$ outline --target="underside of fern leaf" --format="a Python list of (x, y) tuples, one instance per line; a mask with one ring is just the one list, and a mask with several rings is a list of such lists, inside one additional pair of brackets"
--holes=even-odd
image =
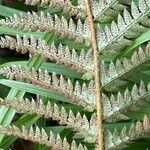
[(95, 104), (94, 99), (94, 91), (93, 86), (94, 88), (94, 82), (91, 80), (88, 86), (85, 84), (82, 85), (82, 87), (78, 81), (77, 81), (73, 87), (73, 85), (70, 79), (69, 79), (66, 81), (63, 76), (60, 76), (59, 79), (55, 73), (54, 73), (51, 75), (50, 76), (47, 70), (43, 71), (40, 68), (37, 73), (33, 67), (31, 71), (25, 66), (11, 66), (13, 67), (8, 68), (10, 67), (1, 68), (0, 71), (0, 73), (10, 79), (14, 79), (19, 80), (30, 82), (35, 85), (37, 85), (50, 90), (54, 92), (58, 92), (57, 91), (65, 96), (71, 103), (76, 104), (80, 106), (83, 106), (85, 110), (89, 110), (93, 111), (95, 108), (94, 109)]
[(123, 94), (120, 92), (118, 93), (116, 97), (112, 94), (110, 98), (108, 98), (104, 93), (103, 96), (103, 104), (104, 116), (106, 120), (106, 121), (110, 121), (110, 122), (119, 120), (128, 119), (129, 119), (126, 115), (129, 111), (136, 110), (138, 110), (140, 106), (145, 105), (148, 103), (149, 103), (150, 93), (149, 85), (148, 83), (147, 88), (142, 80), (139, 87), (139, 89), (136, 84), (135, 84), (130, 92), (128, 88), (125, 90)]
[(70, 13), (69, 14), (72, 16), (84, 14), (83, 15), (85, 14), (85, 9), (84, 2), (77, 2), (80, 3), (76, 6), (72, 5), (71, 1), (70, 0), (64, 1), (66, 0), (56, 0), (58, 1), (52, 0), (47, 1), (43, 0), (42, 1), (36, 0), (26, 0), (25, 3), (25, 4), (35, 6), (33, 5), (37, 5), (43, 7), (43, 6), (52, 8), (53, 9), (55, 8), (56, 9), (64, 14)]
[[(26, 12), (16, 11), (14, 15), (8, 11), (11, 15), (5, 14), (6, 18), (1, 17), (3, 7), (0, 6), (0, 36), (0, 48), (6, 51), (9, 49), (19, 56), (19, 60), (24, 60), (29, 59), (28, 63), (23, 61), (11, 62), (16, 65), (10, 65), (9, 59), (4, 59), (7, 63), (0, 66), (1, 83), (0, 90), (4, 88), (7, 90), (6, 86), (12, 87), (7, 97), (1, 91), (0, 106), (1, 106), (0, 113), (0, 148), (6, 149), (13, 148), (14, 144), (10, 146), (17, 138), (31, 141), (35, 149), (42, 150), (46, 148), (57, 150), (81, 150), (130, 149), (130, 144), (135, 142), (139, 144), (138, 139), (145, 139), (149, 138), (149, 107), (150, 89), (149, 71), (150, 55), (149, 31), (150, 25), (150, 0), (51, 0), (26, 0), (24, 4), (29, 5)], [(144, 121), (137, 121), (144, 117)], [(69, 75), (70, 71), (75, 75)], [(76, 74), (81, 74), (78, 78)], [(14, 31), (5, 31), (12, 29)]]
[(88, 25), (86, 21), (85, 20), (84, 25), (79, 18), (78, 22), (77, 20), (77, 26), (74, 22), (70, 17), (69, 23), (62, 15), (61, 19), (59, 16), (55, 15), (54, 17), (49, 14), (50, 13), (44, 14), (46, 13), (41, 12), (41, 14), (39, 15), (34, 12), (30, 13), (29, 11), (27, 15), (20, 14), (19, 16), (17, 15), (12, 16), (14, 17), (10, 17), (5, 19), (1, 19), (0, 21), (0, 25), (3, 26), (7, 26), (12, 28), (16, 28), (22, 30), (26, 32), (28, 31), (32, 31), (34, 32), (40, 30), (41, 32), (45, 32), (52, 33), (56, 36), (57, 36), (61, 39), (63, 39), (67, 37), (71, 40), (73, 40), (78, 44), (85, 44), (88, 46), (90, 46), (89, 34), (90, 32), (88, 30)]
[(99, 44), (102, 48), (102, 53), (104, 54), (108, 54), (118, 53), (119, 51), (127, 46), (131, 45), (133, 43), (133, 39), (137, 38), (142, 32), (146, 32), (148, 29), (150, 25), (149, 22), (149, 18), (148, 18), (150, 10), (149, 2), (146, 0), (143, 1), (139, 0), (138, 3), (138, 5), (136, 5), (134, 1), (131, 4), (131, 15), (127, 9), (124, 9), (123, 16), (119, 14), (117, 19), (117, 23), (114, 21), (113, 20), (110, 27), (107, 26), (107, 24), (103, 30), (100, 26), (97, 31), (98, 37), (97, 35), (98, 46)]
[(138, 50), (134, 51), (130, 59), (126, 58), (124, 58), (122, 62), (119, 59), (115, 62), (117, 63), (112, 62), (108, 64), (104, 62), (103, 61), (101, 66), (102, 72), (102, 79), (101, 79), (103, 87), (108, 91), (114, 90), (118, 88), (118, 86), (121, 86), (126, 84), (128, 82), (124, 81), (134, 74), (141, 70), (142, 70), (142, 68), (145, 64), (149, 63), (150, 55), (150, 48), (149, 46), (150, 44), (148, 43), (144, 51), (140, 46)]
[(33, 37), (29, 38), (25, 36), (22, 39), (19, 35), (15, 38), (9, 36), (3, 37), (5, 38), (1, 37), (0, 43), (0, 47), (5, 48), (9, 48), (12, 50), (16, 49), (16, 52), (19, 52), (23, 54), (29, 52), (31, 55), (40, 56), (45, 60), (53, 60), (58, 64), (64, 64), (65, 66), (75, 70), (79, 72), (85, 73), (89, 71), (93, 72), (92, 71), (93, 69), (92, 62), (92, 52), (90, 49), (87, 53), (84, 49), (80, 52), (80, 55), (78, 55), (76, 51), (74, 49), (70, 51), (68, 47), (66, 45), (66, 47), (61, 44), (60, 44), (57, 48), (53, 42), (53, 44), (49, 46), (44, 40), (40, 39), (37, 40)]
[[(0, 99), (0, 105), (3, 106), (14, 108), (17, 112), (23, 113), (27, 113), (32, 115), (34, 114), (40, 117), (43, 117), (47, 119), (53, 118), (51, 119), (59, 121), (59, 124), (63, 125), (67, 128), (69, 128), (78, 134), (79, 134), (83, 137), (86, 142), (95, 142), (96, 128), (94, 131), (95, 125), (93, 121), (95, 120), (95, 114), (92, 115), (90, 123), (89, 121), (88, 121), (86, 116), (84, 114), (82, 117), (79, 111), (75, 116), (74, 114), (72, 111), (72, 110), (67, 111), (64, 107), (61, 107), (56, 104), (52, 104), (51, 102), (48, 102), (47, 105), (44, 105), (42, 100), (39, 101), (41, 102), (36, 102), (36, 101), (32, 99), (30, 102), (30, 100), (26, 98), (25, 100), (21, 100), (22, 101), (20, 105), (20, 100), (17, 99), (12, 99), (14, 100), (8, 99)], [(83, 131), (84, 129), (84, 133)]]
[(31, 127), (30, 129), (26, 129), (23, 125), (21, 129), (15, 126), (10, 126), (4, 127), (0, 126), (0, 130), (1, 134), (5, 134), (10, 136), (11, 135), (19, 137), (24, 139), (27, 140), (45, 145), (53, 150), (64, 150), (69, 149), (74, 150), (74, 148), (77, 148), (78, 150), (83, 149), (83, 150), (86, 149), (83, 145), (80, 144), (78, 147), (75, 141), (74, 140), (70, 146), (66, 139), (63, 139), (63, 141), (59, 135), (55, 135), (54, 133), (50, 132), (48, 136), (44, 129), (40, 129), (39, 127), (36, 127), (35, 132), (32, 126)]
[(132, 124), (128, 130), (126, 127), (123, 128), (121, 132), (120, 132), (116, 130), (115, 129), (113, 133), (110, 131), (106, 131), (106, 140), (107, 138), (105, 145), (106, 143), (106, 149), (113, 150), (118, 149), (122, 149), (124, 148), (130, 143), (134, 140), (140, 139), (141, 138), (148, 137), (149, 135), (149, 127), (150, 129), (149, 118), (146, 116), (144, 116), (143, 122), (139, 121), (136, 121), (138, 122)]
[(92, 8), (93, 14), (95, 18), (95, 20), (101, 22), (101, 23), (108, 22), (112, 21), (115, 17), (116, 19), (117, 14), (121, 11), (125, 9), (127, 6), (127, 4), (130, 4), (131, 0), (106, 0), (106, 2), (104, 3), (101, 1), (92, 0), (91, 2), (92, 4)]

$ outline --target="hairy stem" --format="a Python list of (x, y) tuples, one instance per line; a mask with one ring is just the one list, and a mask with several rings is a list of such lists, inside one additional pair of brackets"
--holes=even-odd
[(100, 150), (104, 150), (103, 134), (103, 130), (102, 115), (102, 111), (101, 96), (100, 79), (100, 72), (99, 67), (100, 69), (99, 58), (98, 60), (99, 56), (99, 53), (97, 45), (96, 36), (95, 28), (94, 27), (94, 23), (91, 10), (90, 5), (90, 4), (89, 0), (85, 0), (86, 9), (88, 20), (89, 27), (91, 32), (91, 40), (93, 52), (94, 68), (95, 85), (96, 95), (96, 100), (97, 116), (97, 121), (98, 137), (98, 145), (97, 149)]

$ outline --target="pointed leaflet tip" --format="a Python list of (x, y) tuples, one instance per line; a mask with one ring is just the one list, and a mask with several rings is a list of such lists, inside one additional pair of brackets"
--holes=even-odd
[(104, 117), (106, 117), (110, 115), (112, 110), (112, 107), (109, 99), (103, 92), (102, 95), (102, 99), (103, 109), (103, 113)]
[(146, 87), (143, 81), (144, 80), (141, 80), (139, 90), (139, 94), (142, 96), (144, 96), (146, 92)]
[(138, 99), (139, 95), (139, 93), (138, 89), (137, 84), (134, 84), (133, 89), (132, 87), (131, 95), (133, 99), (134, 100)]
[(143, 123), (143, 127), (145, 131), (149, 130), (150, 126), (149, 117), (148, 119), (147, 115), (144, 115)]
[(131, 3), (131, 10), (132, 16), (135, 20), (141, 15), (137, 6), (133, 0)]
[(136, 136), (138, 137), (139, 136), (140, 137), (143, 132), (143, 127), (141, 122), (139, 121), (137, 121), (135, 126)]
[(123, 67), (119, 59), (117, 59), (116, 66), (116, 70), (117, 74), (121, 74), (123, 71)]
[(74, 139), (71, 144), (71, 150), (76, 150), (77, 149), (77, 145)]
[(113, 62), (111, 60), (111, 62), (109, 66), (109, 75), (111, 79), (112, 77), (112, 79), (116, 77), (117, 75), (116, 68)]
[(145, 54), (144, 50), (140, 47), (139, 46), (138, 52), (139, 60), (141, 61), (145, 59)]

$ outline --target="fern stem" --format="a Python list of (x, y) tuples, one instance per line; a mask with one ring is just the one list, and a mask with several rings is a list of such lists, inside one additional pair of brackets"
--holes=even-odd
[(91, 40), (93, 52), (94, 68), (95, 85), (96, 95), (96, 100), (97, 116), (97, 121), (98, 137), (98, 145), (97, 149), (100, 150), (104, 150), (104, 144), (103, 139), (104, 141), (103, 134), (103, 130), (102, 115), (102, 111), (101, 96), (100, 79), (100, 69), (99, 71), (100, 66), (98, 58), (99, 58), (99, 53), (97, 45), (96, 36), (95, 28), (94, 27), (94, 23), (91, 10), (90, 5), (90, 4), (89, 0), (85, 0), (86, 12), (87, 12), (88, 22), (90, 30), (88, 31), (91, 31)]

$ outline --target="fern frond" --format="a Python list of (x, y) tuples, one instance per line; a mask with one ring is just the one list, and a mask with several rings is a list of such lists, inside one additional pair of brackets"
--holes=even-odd
[(90, 143), (95, 143), (97, 139), (97, 135), (96, 120), (96, 115), (94, 112), (92, 115), (90, 121), (88, 121), (86, 116), (84, 114), (82, 118), (81, 114), (78, 112), (75, 117), (72, 112), (73, 111), (69, 111), (68, 119), (67, 122), (69, 123), (65, 123), (68, 125), (69, 128), (75, 129), (74, 130), (76, 133), (76, 135), (80, 135), (78, 136), (83, 137), (85, 142)]
[[(66, 110), (63, 106), (61, 108), (56, 104), (53, 105), (50, 101), (45, 105), (44, 105), (42, 100), (41, 100), (38, 102), (36, 102), (33, 98), (31, 101), (28, 99), (27, 98), (22, 100), (20, 104), (20, 100), (16, 99), (11, 99), (5, 98), (7, 99), (1, 99), (0, 97), (0, 106), (4, 106), (13, 108), (14, 109), (18, 112), (25, 113), (33, 115), (38, 115), (36, 116), (47, 118), (51, 118), (54, 120), (60, 121), (59, 122), (59, 124), (64, 125), (65, 125), (66, 128), (69, 128), (76, 132), (76, 134), (80, 134), (84, 139), (87, 143), (87, 141), (91, 143), (91, 142), (95, 142), (95, 134), (96, 136), (95, 128), (93, 131), (94, 126), (92, 121), (94, 120), (92, 118), (90, 123), (85, 115), (81, 116), (82, 115), (78, 112), (75, 116), (74, 113), (70, 110), (68, 113)], [(95, 113), (91, 116), (94, 117)]]
[(23, 139), (27, 140), (44, 145), (45, 145), (53, 150), (74, 150), (73, 147), (74, 144), (78, 150), (82, 147), (83, 149), (84, 150), (84, 146), (80, 144), (80, 148), (79, 145), (78, 147), (75, 141), (72, 142), (75, 142), (71, 145), (70, 146), (65, 137), (62, 141), (60, 135), (55, 135), (52, 131), (48, 136), (47, 134), (43, 128), (41, 130), (37, 125), (35, 131), (34, 130), (32, 126), (28, 129), (25, 127), (23, 125), (21, 129), (13, 125), (11, 126), (1, 126), (0, 124), (0, 133), (3, 134), (10, 136), (14, 136), (19, 137)]
[(105, 148), (108, 150), (116, 150), (124, 148), (130, 143), (132, 143), (133, 140), (137, 140), (142, 138), (147, 137), (149, 136), (149, 132), (150, 126), (149, 119), (145, 114), (143, 121), (143, 123), (139, 121), (138, 121), (130, 126), (129, 130), (128, 131), (126, 127), (123, 128), (121, 132), (120, 132), (116, 130), (115, 129), (113, 133), (110, 131), (106, 131), (106, 137)]
[(91, 0), (92, 6), (92, 10), (95, 20), (96, 20), (103, 23), (106, 22), (112, 21), (117, 15), (121, 11), (125, 9), (127, 4), (128, 4), (132, 1), (130, 0), (106, 0), (106, 2), (105, 3), (101, 1), (98, 2), (97, 0)]
[(124, 80), (131, 76), (137, 72), (142, 69), (143, 65), (150, 61), (150, 43), (148, 43), (144, 51), (140, 46), (139, 49), (136, 51), (134, 51), (133, 55), (132, 55), (130, 60), (126, 58), (124, 58), (123, 63), (119, 60), (116, 60), (118, 61), (114, 64), (112, 61), (107, 68), (107, 64), (104, 62), (103, 61), (101, 67), (102, 69), (102, 76), (101, 80), (103, 87), (104, 88), (108, 91), (114, 90), (117, 89), (118, 86), (121, 86), (125, 84), (126, 82), (122, 80)]
[(136, 84), (133, 87), (131, 91), (131, 93), (128, 89), (128, 87), (121, 95), (121, 91), (120, 93), (119, 91), (116, 97), (112, 94), (110, 98), (109, 98), (104, 94), (102, 95), (103, 99), (103, 105), (104, 115), (104, 119), (109, 122), (112, 122), (124, 119), (124, 120), (129, 119), (126, 115), (127, 113), (133, 109), (136, 110), (138, 110), (139, 106), (145, 105), (145, 104), (149, 102), (150, 94), (150, 90), (149, 85), (150, 83), (146, 86), (142, 80), (141, 80), (139, 88), (138, 88)]
[(34, 68), (32, 68), (31, 72), (28, 67), (24, 66), (15, 66), (15, 65), (11, 67), (4, 67), (0, 69), (0, 73), (10, 79), (22, 80), (25, 81), (30, 82), (35, 85), (45, 88), (54, 92), (58, 92), (70, 100), (68, 102), (72, 103), (76, 105), (83, 106), (85, 110), (93, 111), (95, 108), (95, 97), (94, 84), (93, 80), (91, 80), (88, 86), (84, 83), (83, 82), (82, 87), (78, 81), (74, 84), (76, 85), (74, 87), (72, 83), (69, 78), (67, 82), (62, 75), (58, 78), (56, 74), (54, 73), (51, 75), (50, 76), (47, 70), (43, 71), (40, 69), (37, 71), (36, 72)]
[(57, 64), (62, 64), (66, 66), (79, 72), (85, 73), (93, 70), (92, 59), (92, 52), (91, 48), (87, 53), (83, 48), (79, 56), (77, 53), (74, 49), (70, 51), (68, 47), (62, 46), (62, 44), (59, 45), (58, 48), (54, 45), (54, 42), (51, 46), (47, 44), (44, 40), (40, 39), (37, 40), (33, 37), (29, 38), (24, 35), (22, 39), (18, 34), (16, 38), (14, 38), (9, 36), (1, 37), (0, 42), (0, 47), (3, 48), (10, 48), (11, 50), (15, 50), (23, 54), (28, 52), (33, 55), (41, 56), (44, 60), (49, 60), (56, 61)]
[(117, 52), (127, 46), (131, 45), (133, 43), (132, 39), (136, 38), (143, 32), (147, 31), (150, 25), (148, 22), (149, 22), (149, 18), (147, 18), (150, 12), (150, 5), (148, 1), (146, 0), (139, 0), (138, 7), (133, 1), (131, 4), (131, 15), (127, 9), (125, 9), (122, 17), (120, 14), (118, 15), (117, 24), (114, 20), (111, 24), (111, 27), (105, 26), (104, 30), (103, 30), (99, 28), (97, 30), (97, 41), (100, 48), (101, 46), (102, 52), (103, 54), (112, 53), (119, 53)]
[(59, 11), (60, 11), (64, 14), (71, 14), (69, 15), (74, 16), (80, 13), (86, 14), (85, 13), (85, 7), (84, 3), (80, 3), (76, 6), (72, 5), (71, 1), (69, 0), (46, 0), (48, 1), (44, 0), (26, 0), (25, 3), (26, 5), (30, 5), (34, 6), (37, 5), (43, 7), (43, 6), (47, 6), (54, 9), (55, 8)]
[(53, 18), (49, 13), (45, 14), (42, 11), (40, 15), (39, 15), (34, 12), (30, 13), (29, 11), (27, 15), (19, 14), (21, 15), (16, 15), (3, 19), (0, 20), (0, 25), (2, 26), (6, 26), (19, 29), (25, 31), (34, 31), (41, 30), (39, 31), (44, 32), (46, 31), (50, 33), (53, 33), (60, 38), (68, 38), (75, 41), (75, 43), (84, 43), (82, 42), (90, 43), (89, 37), (90, 32), (88, 30), (88, 25), (85, 20), (84, 25), (79, 18), (76, 25), (72, 19), (70, 18), (69, 22), (62, 16), (60, 19), (56, 14)]

